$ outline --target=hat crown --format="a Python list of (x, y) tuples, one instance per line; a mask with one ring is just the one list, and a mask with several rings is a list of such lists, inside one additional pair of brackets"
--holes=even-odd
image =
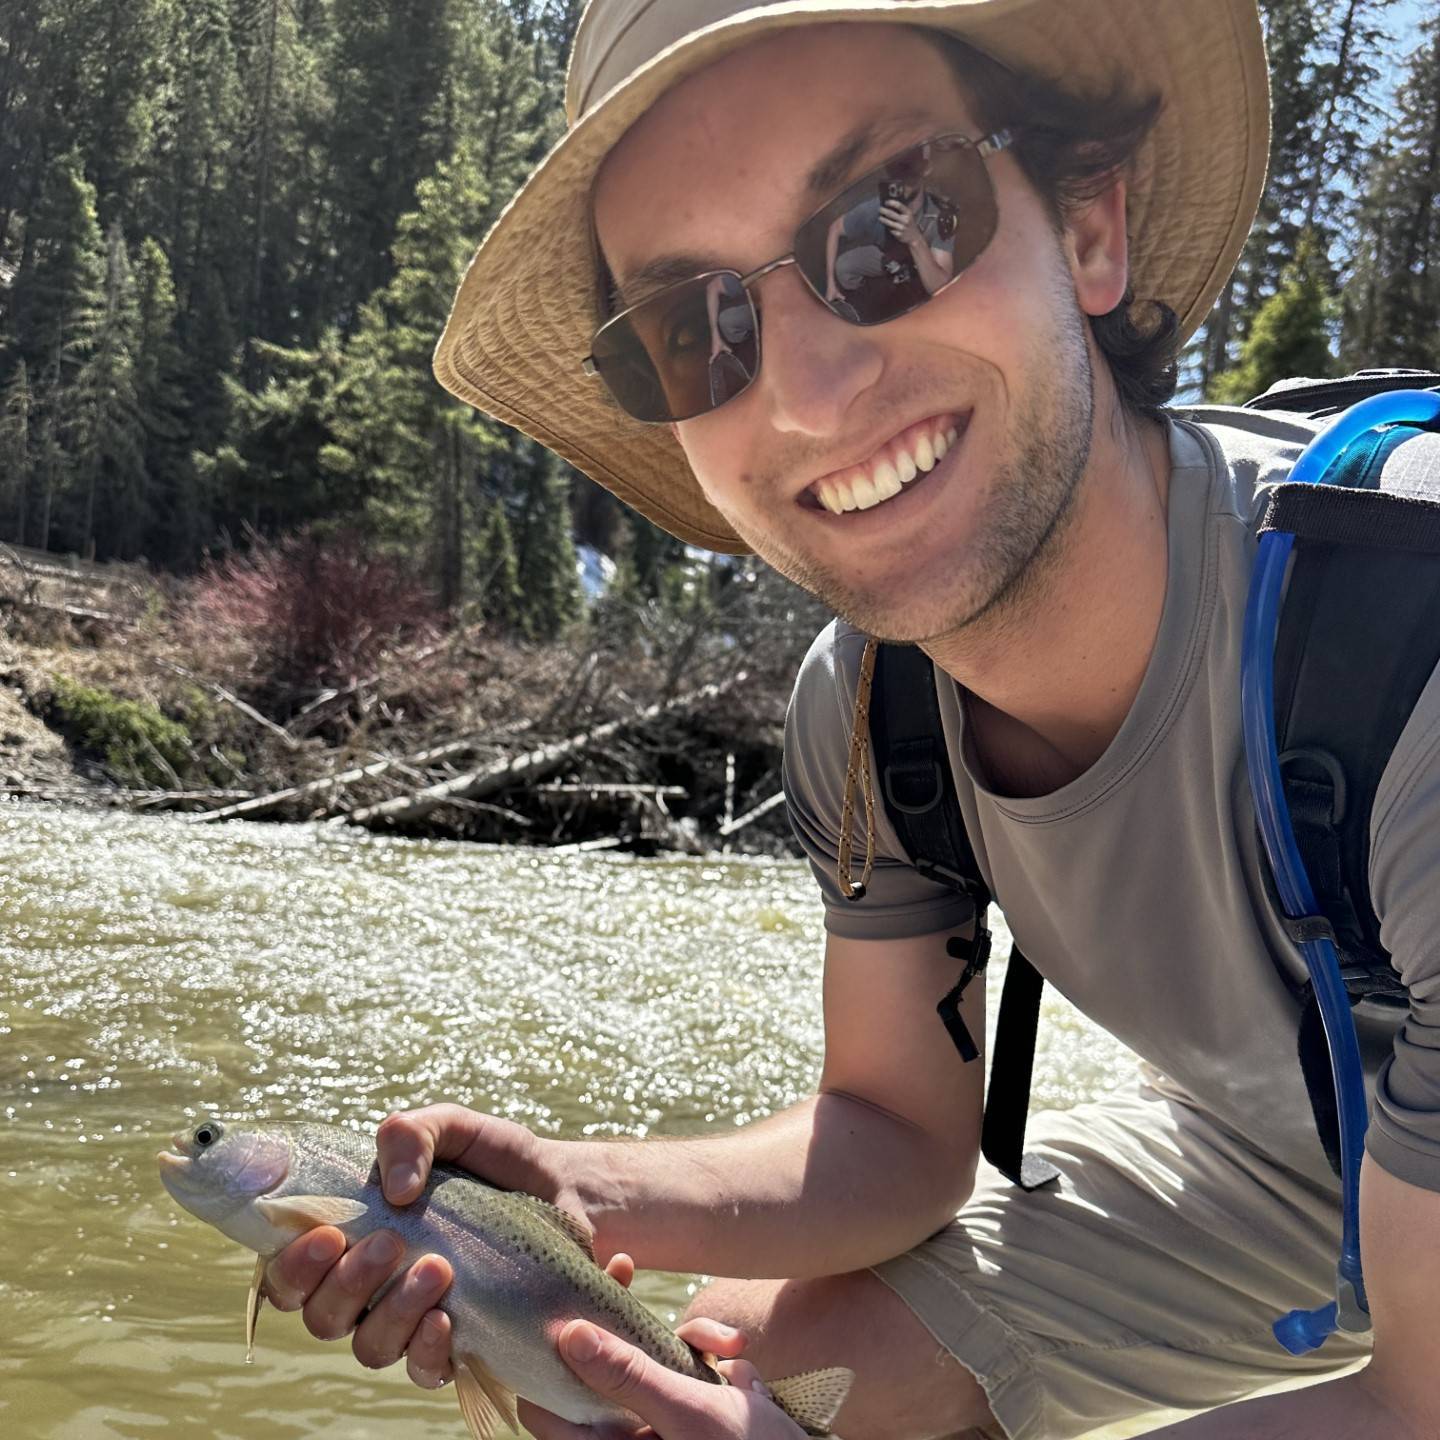
[(567, 76), (566, 99), (567, 120), (572, 128), (612, 89), (674, 43), (710, 25), (756, 6), (753, 0), (589, 0), (578, 25)]

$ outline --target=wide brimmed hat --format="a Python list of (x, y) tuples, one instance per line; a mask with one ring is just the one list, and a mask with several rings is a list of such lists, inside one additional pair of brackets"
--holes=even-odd
[(590, 216), (591, 185), (606, 154), (665, 90), (738, 47), (784, 28), (824, 21), (910, 23), (949, 31), (1011, 68), (1045, 78), (1076, 94), (1097, 91), (1124, 75), (1139, 94), (1159, 92), (1165, 105), (1138, 158), (1130, 191), (1131, 279), (1137, 298), (1170, 304), (1186, 338), (1198, 328), (1239, 257), (1263, 188), (1269, 137), (1268, 79), (1256, 0), (792, 0), (756, 6), (740, 0), (592, 0), (580, 22), (566, 87), (569, 129), (496, 222), (465, 274), (435, 356), (435, 374), (452, 394), (537, 439), (673, 535), (719, 552), (744, 553), (748, 548), (705, 498), (668, 426), (642, 425), (621, 411), (600, 382), (581, 370), (603, 312)]

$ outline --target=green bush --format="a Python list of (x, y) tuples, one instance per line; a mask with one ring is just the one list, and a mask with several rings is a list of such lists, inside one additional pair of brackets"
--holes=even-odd
[(70, 740), (98, 756), (116, 779), (144, 787), (169, 788), (193, 766), (193, 748), (188, 730), (149, 703), (118, 698), (108, 692), (54, 676), (53, 709), (56, 725)]

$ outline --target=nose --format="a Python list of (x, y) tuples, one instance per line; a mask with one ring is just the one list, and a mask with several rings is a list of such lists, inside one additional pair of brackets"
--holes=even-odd
[(850, 406), (878, 380), (884, 368), (881, 352), (868, 330), (850, 324), (829, 312), (815, 297), (793, 266), (769, 279), (757, 301), (761, 309), (762, 360), (758, 381), (767, 401), (772, 423), (777, 431), (825, 438), (842, 431)]

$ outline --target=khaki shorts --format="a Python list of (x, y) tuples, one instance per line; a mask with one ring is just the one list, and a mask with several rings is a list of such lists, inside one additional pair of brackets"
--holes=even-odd
[(1332, 1300), (1340, 1224), (1337, 1194), (1274, 1165), (1198, 1113), (1142, 1084), (1133, 1092), (1064, 1112), (1037, 1113), (1028, 1126), (1027, 1146), (1061, 1167), (1059, 1184), (1026, 1195), (983, 1164), (973, 1197), (946, 1230), (874, 1271), (909, 1307), (937, 1340), (978, 1379), (1008, 1440), (1066, 1440), (1090, 1434), (1127, 1436), (1270, 1389), (1342, 1373), (1367, 1357), (1369, 1338), (1337, 1334), (1308, 1357), (1291, 1357), (1275, 1342), (1270, 1325), (1283, 1312)]

